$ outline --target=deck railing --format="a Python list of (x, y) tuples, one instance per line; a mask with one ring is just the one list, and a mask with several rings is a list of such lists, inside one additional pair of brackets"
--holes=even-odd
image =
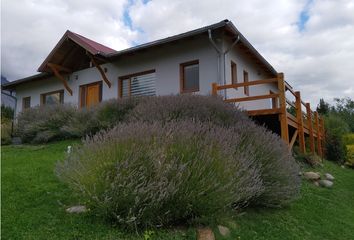
[[(272, 108), (253, 110), (248, 110), (247, 112), (249, 116), (253, 116), (277, 114), (279, 115), (280, 127), (281, 132), (280, 133), (282, 139), (292, 148), (296, 140), (298, 140), (300, 151), (304, 153), (306, 152), (306, 145), (305, 134), (307, 134), (309, 138), (309, 148), (312, 153), (316, 151), (319, 156), (323, 157), (324, 127), (324, 120), (318, 113), (311, 110), (310, 103), (306, 103), (301, 99), (301, 95), (299, 91), (294, 91), (291, 86), (285, 82), (283, 73), (279, 73), (276, 78), (265, 79), (233, 84), (224, 85), (212, 84), (212, 94), (216, 96), (220, 90), (235, 89), (267, 84), (273, 84), (277, 86), (278, 92), (266, 94), (231, 98), (224, 99), (225, 102), (234, 103), (246, 102), (267, 99), (273, 99), (277, 106), (272, 106)], [(289, 126), (293, 127), (296, 130), (290, 139), (289, 132)], [(285, 96), (288, 91), (296, 100), (292, 101)], [(316, 139), (316, 146), (315, 146), (315, 137)]]

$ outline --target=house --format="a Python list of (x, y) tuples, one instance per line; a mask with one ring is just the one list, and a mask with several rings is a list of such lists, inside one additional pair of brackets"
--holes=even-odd
[[(259, 122), (267, 124), (270, 128), (279, 133), (291, 147), (298, 137), (304, 151), (304, 134), (310, 135), (311, 150), (315, 152), (314, 137), (318, 140), (319, 145), (323, 139), (320, 135), (322, 126), (318, 120), (315, 131), (311, 128), (314, 121), (311, 110), (308, 120), (288, 115), (286, 110), (287, 104), (293, 103), (286, 100), (285, 91), (289, 90), (296, 98), (296, 104), (295, 108), (302, 117), (301, 99), (288, 83), (284, 81), (283, 75), (277, 72), (261, 55), (237, 29), (231, 21), (225, 20), (211, 25), (170, 37), (144, 44), (120, 51), (116, 51), (73, 32), (67, 31), (63, 36), (38, 69), (39, 74), (14, 81), (3, 85), (3, 89), (16, 90), (17, 100), (17, 113), (31, 107), (39, 105), (67, 103), (75, 104), (79, 107), (87, 107), (94, 105), (103, 100), (134, 96), (153, 95), (188, 94), (218, 94), (223, 96), (225, 101), (237, 103)], [(323, 151), (318, 144), (318, 153)]]
[[(16, 103), (16, 98), (13, 91), (6, 90), (2, 90), (1, 93), (1, 105), (7, 107), (12, 108), (10, 109), (15, 109)], [(1, 75), (1, 85), (8, 84), (9, 82), (5, 77)]]

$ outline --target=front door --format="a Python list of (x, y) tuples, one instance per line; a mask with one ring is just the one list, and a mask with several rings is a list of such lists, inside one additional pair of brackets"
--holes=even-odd
[(100, 102), (100, 85), (98, 84), (93, 84), (95, 85), (91, 85), (87, 86), (86, 102), (86, 106), (89, 107), (96, 105)]

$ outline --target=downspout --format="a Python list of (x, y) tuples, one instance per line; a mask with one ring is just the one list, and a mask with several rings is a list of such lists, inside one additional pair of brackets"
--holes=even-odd
[(212, 37), (211, 33), (211, 29), (208, 29), (208, 34), (210, 43), (212, 44), (218, 55), (217, 60), (217, 82), (220, 86), (221, 82), (220, 67), (221, 54), (221, 51), (217, 46), (215, 42)]

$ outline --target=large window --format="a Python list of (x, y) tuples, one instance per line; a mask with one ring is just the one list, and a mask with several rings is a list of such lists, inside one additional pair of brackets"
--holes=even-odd
[(64, 90), (61, 90), (57, 91), (41, 94), (41, 103), (44, 105), (50, 105), (59, 104), (63, 103), (64, 99)]
[(102, 101), (102, 81), (98, 82), (97, 82), (85, 85), (81, 85), (80, 87), (80, 91), (79, 95), (80, 99), (80, 107), (90, 107), (96, 105), (100, 102)]
[(152, 96), (156, 95), (156, 89), (155, 85), (156, 79), (156, 75), (155, 70), (148, 70), (150, 71), (146, 71), (138, 73), (128, 75), (120, 77), (119, 80), (119, 84), (118, 88), (119, 93), (119, 97), (123, 98), (125, 97), (136, 96)]
[(31, 97), (24, 97), (22, 100), (22, 110), (24, 110), (30, 108), (31, 104)]
[(180, 64), (180, 77), (181, 93), (191, 92), (195, 92), (199, 91), (199, 61), (197, 60), (193, 60), (195, 61), (192, 61)]
[[(244, 83), (248, 83), (249, 81), (249, 76), (247, 71), (243, 71), (243, 73)], [(249, 86), (244, 86), (244, 94), (248, 96), (249, 96)]]

